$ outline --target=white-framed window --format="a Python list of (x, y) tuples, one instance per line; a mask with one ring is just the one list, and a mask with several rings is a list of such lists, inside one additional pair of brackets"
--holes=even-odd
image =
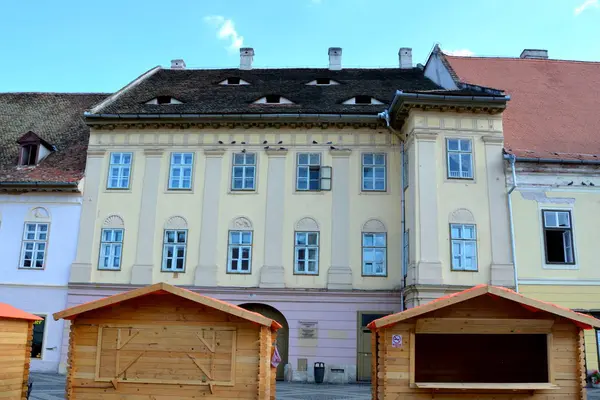
[(362, 191), (386, 191), (386, 157), (385, 153), (366, 153), (362, 155)]
[(180, 189), (187, 190), (191, 189), (192, 185), (192, 173), (193, 168), (194, 154), (189, 152), (184, 153), (172, 153), (171, 155), (169, 181), (169, 189), (176, 190)]
[(110, 160), (109, 173), (107, 185), (108, 189), (129, 189), (130, 181), (132, 158), (132, 153), (128, 152), (118, 152), (116, 153), (110, 153)]
[(386, 259), (387, 242), (386, 233), (374, 233), (362, 232), (362, 254), (363, 270), (362, 274), (365, 276), (387, 276)]
[(449, 139), (446, 140), (447, 146), (447, 158), (448, 178), (463, 179), (473, 179), (473, 168), (472, 145), (472, 141), (469, 139)]
[(37, 223), (29, 222), (25, 224), (23, 235), (20, 267), (21, 268), (41, 269), (44, 268), (46, 256), (46, 251), (48, 243), (48, 239), (49, 223)]
[(231, 187), (233, 191), (250, 191), (255, 190), (256, 160), (256, 153), (237, 153), (233, 155), (232, 180)]
[(120, 270), (121, 266), (123, 239), (124, 230), (117, 228), (106, 228), (101, 230), (101, 239), (99, 259), (98, 269), (107, 270)]
[(228, 273), (251, 273), (252, 249), (253, 231), (229, 231), (228, 262)]
[(545, 260), (547, 264), (575, 264), (573, 237), (571, 218), (571, 213), (567, 210), (543, 210), (543, 227), (545, 250)]
[(187, 230), (165, 230), (164, 232), (162, 266), (162, 271), (167, 272), (181, 272), (185, 270), (185, 266), (187, 245)]
[(451, 238), (451, 254), (452, 270), (476, 271), (478, 268), (477, 263), (476, 226), (472, 224), (450, 224)]
[(331, 167), (321, 166), (321, 153), (297, 153), (297, 168), (296, 191), (312, 191), (331, 190)]
[(319, 232), (295, 232), (295, 251), (294, 274), (307, 274), (316, 275), (318, 274), (319, 260)]

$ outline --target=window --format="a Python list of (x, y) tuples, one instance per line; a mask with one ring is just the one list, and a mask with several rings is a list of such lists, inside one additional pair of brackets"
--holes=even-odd
[(49, 223), (27, 223), (26, 222), (23, 237), (20, 267), (23, 268), (29, 268), (40, 269), (44, 267), (48, 236)]
[(187, 239), (187, 230), (166, 230), (164, 231), (162, 271), (167, 272), (181, 272), (185, 270), (186, 247)]
[(122, 249), (123, 239), (123, 229), (101, 229), (101, 239), (99, 261), (98, 269), (119, 270), (121, 266)]
[(386, 191), (386, 155), (383, 153), (368, 153), (362, 155), (362, 191)]
[(33, 321), (33, 334), (31, 352), (31, 358), (35, 358), (39, 359), (42, 358), (42, 354), (44, 334), (45, 329), (46, 315), (36, 315), (44, 319)]
[(254, 104), (294, 104), (292, 101), (282, 96), (278, 95), (266, 95), (266, 96), (259, 99), (254, 102)]
[(383, 276), (387, 275), (386, 262), (386, 233), (362, 233), (362, 247), (363, 269), (363, 275), (368, 276)]
[(319, 241), (319, 232), (295, 232), (295, 274), (309, 274), (318, 275), (318, 263)]
[(192, 181), (192, 173), (194, 154), (192, 153), (172, 153), (171, 158), (169, 180), (169, 189), (174, 190), (180, 189), (187, 190), (191, 189)]
[(238, 77), (231, 77), (229, 78), (224, 80), (218, 83), (221, 85), (249, 85), (250, 83)]
[(342, 104), (349, 105), (372, 105), (370, 104), (377, 105), (384, 104), (384, 103), (370, 96), (364, 95), (359, 95), (357, 96), (349, 99), (343, 102)]
[(158, 105), (173, 104), (182, 104), (184, 103), (170, 96), (166, 95), (162, 95), (146, 102), (146, 104)]
[(339, 85), (340, 83), (336, 81), (329, 78), (318, 78), (315, 80), (311, 81), (306, 84), (309, 85), (316, 85), (320, 86), (335, 85)]
[(551, 264), (574, 264), (573, 238), (571, 222), (570, 211), (559, 211), (543, 210), (543, 224), (545, 247), (546, 263)]
[(451, 244), (452, 270), (477, 271), (477, 265), (476, 236), (476, 230), (475, 225), (467, 224), (450, 224), (451, 236)]
[(233, 161), (232, 182), (232, 190), (236, 191), (251, 190), (255, 190), (256, 155), (253, 153), (239, 153), (234, 155)]
[(321, 155), (318, 153), (299, 153), (297, 156), (297, 180), (296, 191), (310, 191), (331, 190), (331, 167), (321, 166)]
[(472, 152), (472, 145), (470, 139), (447, 139), (447, 152), (448, 178), (467, 179), (473, 179)]
[(37, 158), (38, 146), (36, 145), (31, 144), (29, 145), (23, 145), (21, 149), (22, 152), (21, 157), (20, 164), (23, 165), (36, 165)]
[(132, 153), (111, 153), (110, 158), (110, 162), (108, 182), (108, 189), (129, 189), (132, 158)]
[(229, 231), (228, 265), (228, 272), (233, 273), (251, 273), (252, 240), (252, 231)]

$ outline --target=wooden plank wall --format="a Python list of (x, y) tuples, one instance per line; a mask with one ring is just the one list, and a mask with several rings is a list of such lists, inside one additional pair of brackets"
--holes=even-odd
[[(265, 327), (262, 335), (259, 325), (222, 312), (207, 308), (169, 294), (142, 297), (115, 306), (86, 313), (76, 318), (71, 325), (71, 343), (69, 355), (68, 400), (119, 400), (127, 396), (128, 400), (162, 399), (166, 400), (207, 398), (224, 399), (267, 399), (270, 397), (259, 397), (259, 368), (266, 381), (262, 396), (274, 395), (270, 389), (270, 369), (262, 366), (261, 352), (270, 351), (270, 330)], [(154, 331), (163, 327), (172, 332), (178, 326), (184, 326), (187, 331), (195, 326), (199, 328), (216, 327), (236, 328), (237, 341), (235, 345), (234, 386), (215, 385), (211, 388), (207, 385), (172, 384), (173, 379), (197, 381), (202, 374), (185, 352), (173, 351), (169, 346), (165, 346), (167, 356), (156, 359), (142, 355), (138, 360), (138, 370), (145, 378), (153, 374), (164, 379), (164, 383), (124, 383), (119, 381), (114, 383), (95, 380), (98, 359), (107, 362), (104, 350), (98, 352), (98, 333), (100, 326), (108, 325), (129, 325), (134, 333), (136, 327), (143, 327), (152, 324)], [(224, 377), (231, 363), (231, 357), (221, 357), (217, 355), (215, 367)], [(129, 342), (138, 346), (149, 336), (140, 335)], [(165, 337), (152, 343), (152, 350), (161, 350)], [(124, 369), (133, 359), (121, 359), (120, 370)], [(173, 337), (174, 344), (185, 345), (185, 339)], [(224, 339), (223, 346), (230, 346), (229, 339)], [(136, 375), (133, 368), (129, 377), (135, 379)], [(268, 344), (262, 345), (263, 338), (268, 339)], [(270, 364), (270, 355), (265, 361)]]
[(26, 399), (27, 387), (29, 375), (29, 369), (31, 350), (31, 344), (33, 332), (31, 321), (21, 320), (0, 319), (0, 398), (3, 400), (22, 400)]
[[(434, 396), (431, 390), (410, 388), (411, 353), (411, 333), (415, 333), (416, 320), (409, 320), (381, 330), (379, 334), (378, 353), (377, 397), (374, 399), (431, 399), (433, 395), (436, 400), (467, 399), (491, 399), (498, 400), (521, 399), (550, 400), (567, 400), (572, 399), (583, 400), (585, 395), (581, 370), (585, 366), (581, 360), (583, 354), (582, 347), (583, 336), (580, 329), (566, 319), (556, 317), (552, 330), (552, 356), (550, 362), (553, 366), (553, 378), (560, 389), (530, 392), (488, 392), (462, 391), (458, 392), (436, 391)], [(456, 306), (443, 309), (436, 314), (432, 312), (425, 317), (450, 318), (460, 318), (464, 317), (475, 318), (522, 318), (533, 315), (537, 318), (550, 318), (546, 313), (531, 313), (520, 307), (515, 308), (512, 304), (507, 308), (502, 300), (495, 299), (491, 305), (487, 298), (482, 301), (469, 301)], [(392, 347), (392, 335), (403, 335), (403, 346), (399, 348)]]

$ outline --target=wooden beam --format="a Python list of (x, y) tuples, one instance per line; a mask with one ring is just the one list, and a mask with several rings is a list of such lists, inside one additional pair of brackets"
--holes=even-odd
[(553, 334), (548, 332), (547, 337), (547, 350), (548, 372), (548, 381), (553, 384), (555, 384), (554, 367), (554, 355)]
[(135, 331), (132, 335), (128, 337), (125, 341), (121, 342), (121, 329), (118, 329), (118, 341), (117, 350), (120, 350), (135, 337), (141, 332), (138, 330)]
[(216, 334), (213, 330), (212, 344), (210, 344), (201, 336), (204, 334), (204, 330), (203, 329), (202, 334), (196, 333), (196, 335), (201, 342), (208, 348), (211, 353), (214, 353), (215, 351), (215, 338)]
[(201, 365), (199, 363), (196, 359), (189, 354), (187, 354), (187, 355), (201, 371), (205, 374), (207, 378), (211, 381), (213, 380), (213, 378), (212, 374), (208, 371), (204, 370), (206, 369)]
[(417, 382), (414, 386), (424, 389), (449, 389), (472, 390), (508, 390), (512, 391), (517, 390), (522, 390), (526, 391), (533, 390), (553, 390), (560, 389), (560, 386), (549, 383), (471, 383), (449, 382)]
[(483, 318), (421, 318), (416, 321), (416, 333), (439, 334), (456, 334), (460, 333), (469, 334), (547, 334), (551, 332), (554, 321), (553, 319), (505, 319)]
[(585, 361), (585, 341), (583, 329), (579, 329), (577, 335), (576, 346), (577, 368), (577, 373), (576, 378), (578, 389), (578, 396), (579, 400), (587, 400), (586, 378), (587, 372)]
[(411, 329), (409, 336), (409, 383), (410, 387), (414, 387), (415, 383), (415, 375), (416, 371), (415, 364), (415, 349), (416, 345), (415, 341), (416, 339), (415, 332)]
[(116, 375), (115, 379), (120, 377), (134, 364), (141, 358), (146, 351), (144, 351), (141, 353), (125, 367), (126, 368)]

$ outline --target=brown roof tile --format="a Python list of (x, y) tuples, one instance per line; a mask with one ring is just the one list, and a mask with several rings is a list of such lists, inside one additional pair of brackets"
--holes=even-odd
[(504, 127), (505, 147), (507, 151), (521, 157), (536, 158), (571, 159), (600, 159), (600, 136), (598, 128), (600, 124), (600, 63), (594, 62), (509, 58), (499, 58), (461, 57), (444, 55), (441, 59), (449, 65), (460, 82), (486, 86), (503, 90), (512, 97), (504, 114)]
[[(0, 183), (76, 183), (83, 177), (89, 133), (89, 129), (84, 123), (83, 112), (105, 98), (108, 94), (32, 93), (0, 93)], [(19, 148), (17, 140), (28, 131), (32, 131), (45, 141), (55, 146), (57, 151), (52, 153), (36, 166), (28, 167), (17, 167)]]

